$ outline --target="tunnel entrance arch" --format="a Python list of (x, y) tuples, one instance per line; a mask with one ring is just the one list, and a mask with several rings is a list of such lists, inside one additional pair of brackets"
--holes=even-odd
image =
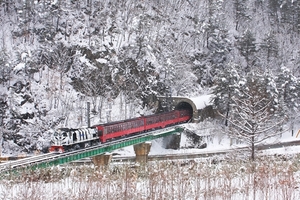
[[(197, 108), (194, 102), (190, 99), (186, 97), (172, 97), (171, 99), (172, 107), (177, 110), (184, 109), (188, 109), (192, 111), (192, 122), (198, 122), (199, 120), (199, 113)], [(158, 101), (159, 101), (161, 105), (161, 103), (166, 101), (166, 97), (158, 97)]]
[(186, 110), (187, 109), (193, 111), (193, 108), (189, 103), (185, 102), (181, 102), (176, 105), (175, 106), (175, 110), (180, 110), (185, 109)]

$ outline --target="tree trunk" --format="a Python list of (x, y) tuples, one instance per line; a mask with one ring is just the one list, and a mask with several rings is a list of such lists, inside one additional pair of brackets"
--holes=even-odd
[(255, 159), (255, 147), (254, 134), (251, 138), (251, 160), (254, 161)]

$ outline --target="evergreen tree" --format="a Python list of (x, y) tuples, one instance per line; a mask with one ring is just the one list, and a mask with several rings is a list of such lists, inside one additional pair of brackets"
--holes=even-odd
[(213, 103), (215, 108), (220, 112), (220, 114), (224, 116), (225, 120), (225, 124), (227, 127), (228, 123), (228, 115), (229, 117), (231, 111), (232, 97), (236, 95), (236, 92), (239, 92), (238, 88), (239, 88), (242, 83), (243, 85), (243, 80), (240, 76), (241, 72), (237, 65), (230, 63), (227, 68), (223, 70), (219, 70), (218, 76), (216, 77), (214, 90), (213, 91), (214, 96), (212, 100)]
[(295, 115), (296, 117), (299, 112), (300, 106), (300, 99), (299, 101), (300, 93), (300, 84), (299, 79), (298, 79), (294, 76), (293, 75), (290, 70), (285, 67), (281, 67), (279, 75), (278, 73), (277, 79), (276, 81), (279, 92), (279, 103), (283, 105), (282, 106), (284, 109), (284, 111), (290, 119), (291, 124), (292, 134), (292, 136), (294, 131)]
[(237, 31), (239, 27), (242, 22), (250, 19), (250, 18), (247, 13), (248, 8), (247, 7), (247, 0), (234, 0), (234, 5), (235, 21), (235, 28)]
[[(271, 58), (277, 58), (279, 50), (278, 43), (276, 39), (274, 34), (272, 33), (268, 33), (263, 40), (263, 41), (260, 46), (260, 50), (258, 51), (262, 52), (260, 53), (266, 57), (267, 65), (270, 62)], [(261, 60), (266, 60), (264, 59), (263, 59)]]
[(246, 72), (249, 72), (250, 70), (250, 66), (255, 66), (256, 59), (255, 57), (256, 49), (255, 38), (251, 31), (247, 30), (238, 40), (238, 44), (237, 48), (238, 48), (242, 56), (245, 57), (246, 63)]
[(115, 71), (113, 78), (115, 85), (125, 94), (128, 101), (133, 102), (133, 100), (138, 99), (143, 101), (143, 105), (145, 106), (149, 103), (148, 98), (156, 93), (158, 85), (158, 75), (155, 70), (153, 63), (148, 60), (148, 56), (152, 53), (147, 48), (139, 46), (135, 47), (129, 47), (123, 48), (119, 53), (119, 63)]
[(0, 52), (0, 84), (1, 84), (5, 85), (5, 81), (6, 82), (10, 81), (12, 68), (9, 62), (9, 59), (7, 53), (3, 50), (1, 51)]
[(198, 78), (198, 83), (202, 86), (212, 86), (214, 78), (217, 69), (224, 69), (226, 64), (228, 61), (228, 57), (231, 50), (231, 45), (228, 36), (228, 31), (223, 25), (222, 19), (224, 18), (224, 13), (222, 10), (222, 1), (210, 1), (208, 7), (208, 20), (205, 26), (204, 25), (204, 29), (206, 36), (206, 49), (202, 51), (196, 51), (190, 58), (193, 64), (193, 68), (192, 68), (194, 72)]
[(279, 23), (279, 19), (278, 15), (280, 8), (280, 1), (282, 0), (268, 0), (268, 12), (271, 17), (271, 20), (270, 20), (272, 24)]

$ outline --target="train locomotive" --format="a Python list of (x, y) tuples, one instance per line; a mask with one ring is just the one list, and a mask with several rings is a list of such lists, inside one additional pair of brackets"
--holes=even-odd
[(115, 139), (120, 137), (127, 136), (144, 132), (158, 129), (177, 124), (186, 122), (190, 120), (192, 115), (191, 110), (175, 110), (173, 111), (130, 119), (108, 123), (96, 125), (88, 128), (72, 129), (65, 128), (61, 128), (54, 132), (51, 138), (51, 145), (48, 152), (58, 152), (62, 153), (66, 151), (83, 148), (97, 144), (104, 143), (109, 140)]

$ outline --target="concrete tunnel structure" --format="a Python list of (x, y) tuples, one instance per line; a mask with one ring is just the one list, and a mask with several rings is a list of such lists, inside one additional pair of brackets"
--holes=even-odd
[(204, 95), (196, 97), (191, 98), (187, 97), (170, 97), (166, 98), (165, 96), (161, 96), (157, 97), (159, 102), (158, 101), (159, 105), (158, 107), (162, 108), (168, 104), (170, 104), (167, 106), (171, 106), (170, 110), (181, 109), (189, 109), (193, 112), (192, 118), (192, 122), (197, 122), (201, 121), (207, 117), (213, 117), (214, 114), (212, 108), (210, 100), (212, 95), (208, 94), (210, 95)]

